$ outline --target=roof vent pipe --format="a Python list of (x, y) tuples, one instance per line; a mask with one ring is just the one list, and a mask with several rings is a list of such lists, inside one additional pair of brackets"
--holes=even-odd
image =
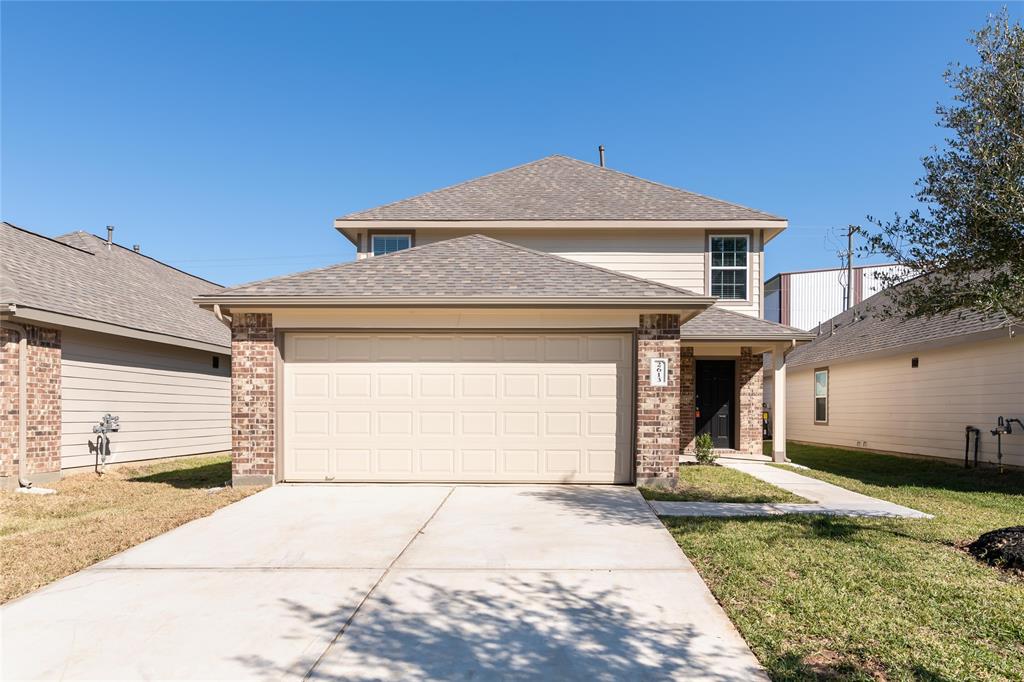
[(114, 226), (110, 225), (106, 225), (107, 233), (106, 245), (108, 250), (110, 250), (112, 243), (112, 237), (114, 229)]
[(605, 167), (605, 149), (604, 145), (599, 145), (598, 149), (599, 153), (599, 164), (601, 168)]
[(141, 252), (141, 248), (139, 244), (135, 244), (134, 246), (133, 244), (133, 250), (135, 253), (139, 253)]

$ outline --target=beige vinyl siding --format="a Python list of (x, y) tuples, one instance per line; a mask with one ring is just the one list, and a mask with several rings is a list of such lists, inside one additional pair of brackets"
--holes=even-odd
[(89, 444), (96, 441), (92, 429), (107, 412), (120, 417), (121, 430), (111, 435), (111, 463), (230, 450), (230, 363), (228, 355), (220, 356), (220, 368), (212, 368), (213, 353), (68, 329), (64, 331), (62, 343), (62, 468), (93, 466), (97, 457)]
[[(982, 430), (978, 459), (988, 462), (996, 461), (996, 438), (990, 434), (998, 416), (1021, 417), (1024, 412), (1024, 346), (1021, 340), (1007, 338), (969, 342), (939, 349), (829, 364), (828, 425), (813, 423), (813, 366), (804, 366), (787, 370), (787, 434), (790, 440), (955, 459), (963, 459), (965, 425), (974, 425)], [(1016, 432), (1003, 438), (1004, 463), (1024, 466), (1024, 433)], [(911, 368), (911, 357), (919, 357), (919, 368)]]
[[(729, 231), (695, 229), (691, 230), (559, 230), (551, 228), (543, 230), (490, 230), (482, 228), (467, 230), (429, 229), (416, 232), (415, 243), (420, 245), (453, 238), (470, 233), (478, 233), (578, 261), (704, 294), (706, 287), (706, 263), (707, 234), (734, 234)], [(759, 317), (762, 274), (761, 264), (763, 252), (759, 234), (753, 234), (751, 244), (749, 283), (751, 293), (749, 302), (721, 301), (729, 309)], [(735, 234), (748, 234), (741, 231)]]

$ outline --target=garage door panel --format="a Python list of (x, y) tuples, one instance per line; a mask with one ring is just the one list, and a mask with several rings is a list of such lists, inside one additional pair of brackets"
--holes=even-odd
[(620, 482), (628, 479), (631, 439), (631, 338), (624, 334), (569, 335), (337, 334), (287, 334), (285, 343), (284, 468), (286, 480)]

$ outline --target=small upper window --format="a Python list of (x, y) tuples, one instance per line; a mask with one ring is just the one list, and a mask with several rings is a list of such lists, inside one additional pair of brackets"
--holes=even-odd
[(814, 421), (817, 423), (827, 423), (828, 419), (828, 392), (829, 372), (827, 368), (814, 371)]
[(710, 242), (710, 258), (711, 295), (722, 299), (733, 300), (747, 300), (747, 267), (748, 237), (740, 235), (738, 236), (712, 236)]
[(411, 244), (411, 235), (374, 235), (372, 238), (372, 252), (374, 256), (379, 256), (410, 248)]

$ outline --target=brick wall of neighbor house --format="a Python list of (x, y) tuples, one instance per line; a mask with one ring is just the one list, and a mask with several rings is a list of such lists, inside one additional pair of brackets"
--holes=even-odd
[[(636, 478), (639, 485), (671, 485), (678, 479), (681, 405), (681, 361), (679, 332), (680, 320), (676, 314), (641, 315), (638, 334), (637, 372)], [(669, 370), (668, 387), (655, 387), (650, 385), (650, 359), (656, 357), (669, 358)]]
[(679, 366), (681, 398), (680, 409), (681, 424), (680, 429), (680, 446), (683, 451), (692, 455), (694, 449), (694, 445), (696, 425), (695, 421), (696, 397), (694, 347), (684, 345), (681, 349), (681, 356)]
[(751, 347), (741, 347), (741, 353), (737, 363), (737, 380), (739, 388), (738, 432), (739, 436), (738, 450), (748, 454), (762, 454), (762, 429), (761, 422), (763, 395), (763, 355), (752, 353)]
[[(27, 334), (26, 470), (30, 477), (42, 474), (59, 475), (60, 466), (61, 418), (61, 334), (59, 330), (25, 325)], [(0, 425), (0, 475), (15, 483), (18, 471), (19, 385), (19, 335), (15, 330), (1, 329), (0, 336), (0, 397), (3, 405), (3, 419)]]
[(233, 462), (232, 467), (233, 481), (239, 485), (268, 484), (274, 481), (276, 440), (275, 369), (276, 353), (271, 313), (239, 313), (234, 315), (232, 322), (232, 353), (231, 408)]

